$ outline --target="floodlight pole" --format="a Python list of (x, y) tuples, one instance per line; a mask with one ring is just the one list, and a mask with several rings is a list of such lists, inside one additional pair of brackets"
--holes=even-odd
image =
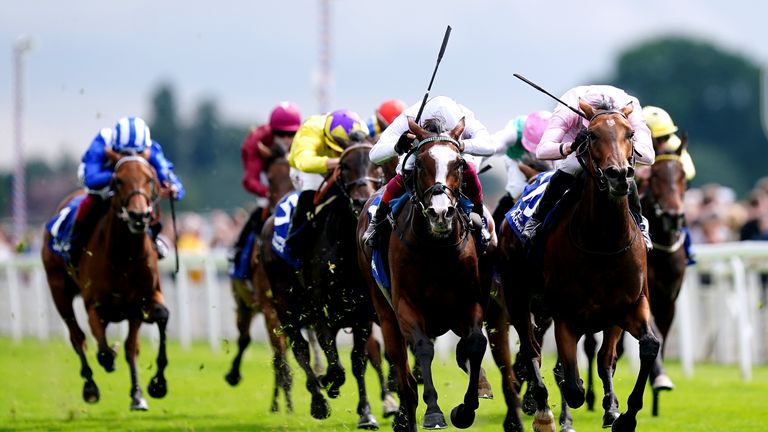
[(25, 36), (19, 36), (13, 47), (13, 66), (14, 70), (13, 77), (14, 105), (13, 113), (14, 119), (14, 146), (15, 152), (12, 197), (13, 239), (14, 243), (18, 244), (24, 240), (27, 223), (27, 209), (25, 175), (24, 141), (23, 134), (23, 90), (24, 70), (23, 57), (25, 53), (31, 49), (31, 40)]

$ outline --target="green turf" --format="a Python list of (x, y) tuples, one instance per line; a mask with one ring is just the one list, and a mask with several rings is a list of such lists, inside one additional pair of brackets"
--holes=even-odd
[[(149, 398), (149, 412), (129, 412), (129, 378), (127, 366), (120, 356), (115, 373), (108, 374), (97, 364), (93, 350), (88, 353), (101, 393), (101, 402), (90, 406), (81, 400), (82, 382), (77, 358), (68, 344), (59, 339), (45, 343), (31, 340), (16, 344), (0, 337), (0, 430), (225, 430), (277, 431), (353, 430), (356, 423), (357, 390), (350, 372), (339, 399), (331, 400), (332, 417), (323, 421), (313, 420), (309, 413), (309, 398), (304, 386), (305, 380), (293, 361), (295, 413), (269, 413), (272, 382), (269, 348), (260, 344), (251, 347), (244, 358), (242, 383), (233, 389), (222, 378), (230, 364), (231, 352), (212, 353), (205, 345), (196, 345), (185, 351), (175, 344), (169, 346), (168, 395), (162, 401)], [(697, 365), (694, 379), (684, 379), (679, 365), (672, 363), (667, 369), (678, 388), (663, 395), (661, 417), (651, 418), (649, 392), (646, 393), (645, 409), (640, 412), (638, 430), (651, 431), (764, 431), (768, 408), (768, 366), (754, 369), (753, 383), (745, 384), (740, 379), (738, 370), (735, 366)], [(445, 363), (436, 358), (435, 374), (442, 410), (448, 415), (452, 407), (460, 402), (466, 385), (466, 378), (452, 360)], [(496, 399), (482, 401), (473, 430), (499, 430), (505, 411), (498, 373), (489, 361), (485, 366), (496, 393)], [(574, 412), (577, 431), (600, 431), (601, 412), (589, 412), (582, 408)], [(140, 378), (144, 389), (154, 371), (155, 349), (145, 340), (140, 361)], [(627, 396), (634, 379), (627, 364), (620, 361), (616, 384), (621, 406), (625, 406)], [(390, 430), (390, 422), (381, 418), (380, 390), (370, 370), (367, 379), (373, 409), (384, 430)], [(557, 416), (559, 395), (552, 386), (551, 359), (547, 359), (544, 369)], [(343, 352), (343, 361), (348, 365), (348, 351)], [(526, 430), (530, 430), (530, 418), (525, 418)], [(424, 405), (419, 403), (419, 416), (423, 415)]]

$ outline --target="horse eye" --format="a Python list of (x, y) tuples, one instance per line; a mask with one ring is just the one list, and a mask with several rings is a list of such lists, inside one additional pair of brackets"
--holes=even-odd
[(629, 130), (627, 133), (627, 139), (633, 139), (635, 136), (635, 131), (633, 130)]
[(121, 179), (117, 178), (115, 178), (114, 183), (116, 187), (121, 187), (123, 185), (123, 181)]

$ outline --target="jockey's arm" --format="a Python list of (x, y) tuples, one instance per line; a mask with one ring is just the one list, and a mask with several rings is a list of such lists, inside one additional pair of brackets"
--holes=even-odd
[(406, 110), (397, 117), (393, 121), (381, 134), (377, 142), (370, 151), (369, 156), (372, 161), (379, 165), (386, 163), (390, 159), (398, 157), (395, 147), (402, 134), (409, 131), (408, 121), (407, 117)]
[(504, 146), (492, 137), (485, 126), (476, 119), (471, 111), (464, 109), (465, 113), (465, 128), (463, 134), (464, 152), (476, 156), (491, 156), (497, 153)]
[(263, 167), (263, 161), (258, 146), (260, 139), (257, 135), (255, 130), (248, 135), (243, 143), (241, 152), (244, 171), (242, 182), (244, 188), (248, 191), (258, 196), (266, 197), (269, 191), (269, 187), (261, 182), (261, 174)]
[(152, 141), (149, 162), (155, 169), (159, 180), (164, 186), (169, 187), (174, 191), (175, 199), (180, 200), (185, 196), (185, 190), (180, 180), (173, 171), (174, 166), (171, 162), (167, 160), (158, 142)]
[(654, 164), (655, 156), (650, 129), (648, 127), (642, 113), (642, 108), (636, 98), (632, 98), (633, 110), (628, 117), (629, 122), (634, 131), (634, 144), (636, 152), (636, 162), (640, 164), (649, 165)]
[(288, 159), (291, 166), (303, 172), (310, 173), (324, 174), (328, 171), (327, 164), (328, 156), (323, 156), (319, 154), (321, 149), (324, 145), (323, 130), (311, 131), (303, 131), (301, 130), (297, 133), (291, 146), (291, 150)]
[(82, 158), (83, 176), (83, 182), (85, 187), (91, 190), (100, 190), (108, 186), (112, 178), (113, 174), (105, 150), (106, 144), (104, 138), (100, 132), (92, 142)]
[(572, 113), (570, 114), (561, 110), (555, 109), (553, 115), (548, 124), (547, 128), (543, 134), (540, 142), (536, 149), (536, 158), (540, 160), (558, 160), (566, 157), (560, 152), (562, 143), (563, 144), (563, 150), (566, 155), (570, 153), (570, 146), (572, 142), (563, 143), (563, 140), (567, 131), (571, 128), (574, 121), (580, 121), (580, 117)]

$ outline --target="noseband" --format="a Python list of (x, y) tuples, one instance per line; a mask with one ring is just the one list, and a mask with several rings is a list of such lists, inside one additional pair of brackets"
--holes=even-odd
[[(120, 208), (118, 211), (118, 217), (125, 222), (130, 223), (130, 218), (127, 207), (132, 197), (138, 195), (143, 197), (146, 199), (149, 209), (150, 215), (153, 210), (154, 205), (158, 199), (159, 196), (157, 183), (153, 177), (149, 181), (151, 185), (151, 195), (139, 188), (132, 189), (120, 202)], [(152, 168), (148, 161), (144, 158), (139, 156), (126, 156), (120, 159), (119, 159), (115, 166), (115, 172), (114, 179), (118, 179), (116, 174), (120, 167), (125, 164), (131, 162), (137, 162), (147, 167)]]
[[(458, 204), (461, 192), (460, 188), (463, 178), (463, 172), (459, 173), (460, 180), (458, 188), (451, 188), (442, 183), (436, 182), (421, 193), (415, 183), (418, 176), (418, 172), (420, 165), (416, 162), (412, 176), (414, 184), (411, 198), (415, 204), (419, 206), (421, 212), (426, 218), (428, 206), (425, 203), (427, 199), (431, 199), (434, 196), (444, 194), (448, 195), (452, 205), (454, 209)], [(452, 138), (445, 136), (434, 136), (426, 138), (418, 143), (407, 155), (404, 159), (403, 166), (405, 165), (405, 160), (420, 149), (425, 144), (431, 142), (445, 141), (455, 147), (460, 156), (461, 147), (458, 141)], [(464, 159), (459, 156), (463, 167)]]

